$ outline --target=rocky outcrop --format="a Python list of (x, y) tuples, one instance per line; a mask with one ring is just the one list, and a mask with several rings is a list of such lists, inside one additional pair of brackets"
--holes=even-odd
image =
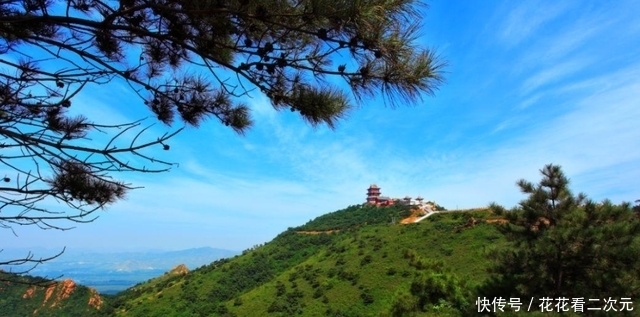
[(45, 298), (43, 304), (44, 307), (48, 303), (50, 303), (49, 307), (55, 307), (60, 305), (61, 301), (69, 297), (76, 288), (76, 283), (70, 279), (65, 280), (48, 286), (45, 291)]
[(25, 293), (23, 294), (22, 298), (25, 299), (29, 299), (33, 297), (36, 291), (36, 286), (31, 286), (31, 287), (27, 289)]
[(189, 274), (189, 269), (187, 268), (185, 264), (180, 264), (175, 267), (165, 274), (172, 275), (186, 275), (188, 272)]
[[(45, 311), (50, 308), (63, 307), (66, 301), (76, 290), (78, 286), (72, 279), (67, 279), (62, 281), (52, 283), (48, 285), (33, 285), (27, 288), (25, 292), (22, 294), (22, 298), (26, 300), (37, 301), (43, 301), (40, 303), (36, 303), (36, 308), (33, 312), (34, 315), (41, 311)], [(87, 305), (94, 309), (99, 310), (103, 304), (103, 300), (99, 293), (94, 289), (88, 287), (89, 295)]]
[[(79, 284), (70, 279), (58, 281), (34, 276), (11, 274), (0, 274), (0, 310), (0, 316), (78, 316), (93, 315), (92, 311), (103, 309), (108, 305), (96, 290)], [(2, 312), (12, 311), (10, 315)]]
[(97, 291), (95, 289), (91, 288), (90, 289), (90, 295), (88, 303), (88, 305), (93, 307), (98, 310), (100, 309), (103, 303), (103, 301), (101, 297)]

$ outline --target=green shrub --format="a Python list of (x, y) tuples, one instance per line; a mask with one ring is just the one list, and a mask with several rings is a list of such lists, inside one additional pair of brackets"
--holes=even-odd
[(324, 296), (324, 292), (322, 288), (316, 288), (313, 294), (312, 295), (313, 298), (316, 299), (321, 297)]
[(448, 246), (440, 246), (440, 253), (446, 256), (451, 256), (453, 253), (453, 248)]
[(277, 281), (276, 284), (276, 296), (281, 296), (285, 294), (286, 292), (286, 287), (284, 283), (280, 281)]
[(372, 262), (372, 257), (371, 255), (367, 255), (361, 260), (360, 265), (362, 266), (366, 265)]
[(367, 305), (372, 304), (374, 301), (373, 295), (372, 295), (370, 290), (368, 289), (364, 289), (360, 296), (363, 301), (364, 304)]

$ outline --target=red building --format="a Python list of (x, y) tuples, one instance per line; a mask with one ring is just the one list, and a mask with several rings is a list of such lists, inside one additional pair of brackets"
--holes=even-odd
[(367, 203), (372, 204), (376, 204), (380, 195), (380, 189), (377, 185), (373, 184), (367, 189)]
[(377, 185), (373, 184), (368, 188), (367, 193), (367, 203), (373, 205), (382, 206), (393, 205), (394, 201), (388, 197), (384, 196), (381, 196), (380, 189)]

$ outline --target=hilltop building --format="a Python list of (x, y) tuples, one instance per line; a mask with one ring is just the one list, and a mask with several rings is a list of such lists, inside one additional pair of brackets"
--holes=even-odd
[(423, 203), (424, 199), (420, 195), (413, 200), (411, 196), (406, 196), (402, 199), (396, 198), (391, 198), (387, 196), (381, 196), (381, 188), (375, 184), (371, 184), (367, 191), (366, 204), (380, 206), (386, 206), (393, 205), (399, 203), (405, 205), (419, 206), (422, 209), (426, 208), (431, 209), (435, 209), (435, 203), (431, 202)]
[(373, 184), (368, 188), (367, 193), (367, 203), (370, 204), (374, 205), (383, 206), (393, 205), (394, 201), (388, 197), (384, 196), (381, 196), (380, 189), (376, 184)]

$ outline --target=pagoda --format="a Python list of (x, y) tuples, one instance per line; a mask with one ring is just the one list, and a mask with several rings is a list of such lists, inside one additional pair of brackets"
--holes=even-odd
[(372, 184), (367, 190), (367, 203), (370, 204), (377, 204), (380, 194), (380, 189), (376, 184)]
[(367, 204), (379, 206), (389, 206), (394, 204), (394, 199), (391, 198), (386, 196), (381, 196), (380, 190), (381, 190), (377, 185), (373, 184), (368, 188), (367, 193)]

